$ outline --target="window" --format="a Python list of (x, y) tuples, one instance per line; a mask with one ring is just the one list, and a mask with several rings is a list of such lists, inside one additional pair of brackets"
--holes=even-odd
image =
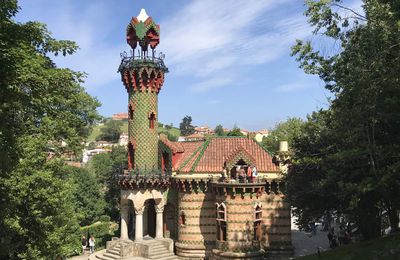
[(181, 226), (187, 225), (186, 224), (186, 219), (184, 211), (183, 213), (182, 211), (179, 217), (179, 222)]
[(156, 117), (154, 113), (152, 113), (154, 112), (150, 113), (149, 120), (149, 125), (150, 129), (154, 129), (155, 127), (155, 123)]
[(220, 203), (216, 203), (216, 211), (217, 229), (217, 240), (222, 241), (226, 241), (226, 235), (227, 237), (226, 230), (227, 229), (226, 226), (227, 226), (226, 221), (226, 207), (224, 203), (218, 204)]
[(135, 158), (134, 159), (135, 150), (132, 143), (130, 141), (128, 144), (128, 170), (132, 170), (134, 168), (134, 164)]
[(254, 219), (254, 223), (253, 230), (254, 230), (253, 234), (254, 234), (253, 240), (257, 241), (261, 241), (262, 235), (261, 229), (262, 215), (262, 210), (260, 202), (255, 205)]
[(132, 104), (129, 104), (128, 108), (129, 114), (129, 119), (132, 120), (133, 120), (133, 112), (134, 110)]

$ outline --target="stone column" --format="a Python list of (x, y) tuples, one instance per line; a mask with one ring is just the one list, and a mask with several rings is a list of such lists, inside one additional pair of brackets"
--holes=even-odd
[(128, 232), (128, 227), (129, 215), (128, 210), (129, 212), (129, 206), (125, 204), (121, 206), (121, 230), (120, 239), (129, 239)]
[(158, 204), (160, 205), (155, 205), (156, 213), (156, 239), (162, 239), (163, 237), (163, 217), (164, 205), (162, 204)]
[(135, 241), (139, 241), (143, 239), (143, 216), (144, 206), (140, 207), (135, 207), (136, 218), (135, 225)]

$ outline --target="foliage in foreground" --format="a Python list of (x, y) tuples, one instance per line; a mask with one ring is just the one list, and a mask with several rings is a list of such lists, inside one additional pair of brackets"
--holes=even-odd
[(306, 1), (308, 8), (306, 12), (309, 22), (315, 29), (314, 33), (324, 37), (326, 44), (334, 41), (340, 44), (340, 50), (329, 55), (322, 55), (320, 51), (314, 49), (312, 42), (298, 40), (293, 49), (293, 53), (306, 73), (318, 75), (326, 84), (326, 88), (335, 96), (328, 111), (320, 111), (309, 118), (299, 137), (295, 138), (293, 146), (294, 152), (293, 160), (294, 164), (287, 177), (288, 189), (288, 199), (297, 209), (296, 213), (302, 222), (312, 221), (321, 216), (334, 213), (345, 214), (357, 224), (363, 237), (367, 239), (380, 235), (382, 213), (386, 212), (389, 217), (392, 232), (398, 231), (400, 200), (400, 163), (399, 159), (400, 143), (400, 86), (400, 6), (397, 1), (375, 0), (363, 0), (363, 13), (344, 7), (341, 0), (321, 0), (319, 1)]
[(321, 253), (321, 257), (318, 257), (318, 255), (311, 255), (303, 257), (297, 258), (300, 260), (335, 260), (339, 259), (354, 260), (398, 260), (400, 253), (400, 235), (389, 236), (389, 237), (373, 239), (368, 241), (365, 241), (339, 247), (333, 250), (326, 251)]
[[(66, 69), (57, 68), (50, 56), (60, 54), (65, 55), (74, 53), (77, 49), (77, 45), (70, 41), (53, 39), (43, 24), (37, 22), (17, 23), (12, 19), (18, 11), (17, 0), (3, 0), (0, 5), (0, 167), (0, 238), (0, 259), (52, 259), (58, 256), (64, 256), (79, 248), (79, 231), (78, 220), (75, 216), (71, 182), (65, 181), (62, 175), (64, 164), (59, 158), (64, 151), (77, 151), (81, 149), (80, 144), (88, 134), (91, 125), (98, 117), (96, 109), (100, 104), (87, 94), (81, 86), (83, 74)], [(67, 148), (61, 145), (62, 141), (68, 143)]]

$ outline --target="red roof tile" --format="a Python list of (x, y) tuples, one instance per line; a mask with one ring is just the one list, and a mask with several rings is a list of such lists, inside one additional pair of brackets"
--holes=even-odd
[(193, 141), (189, 142), (173, 142), (171, 143), (179, 144), (181, 145), (183, 149), (183, 154), (182, 152), (181, 156), (177, 156), (177, 158), (178, 159), (174, 160), (173, 170), (177, 170), (181, 167), (185, 165), (191, 158), (195, 152), (197, 150), (198, 150), (201, 145), (204, 144), (204, 141)]
[[(212, 138), (204, 142), (181, 142), (185, 149), (183, 158), (173, 167), (181, 172), (207, 173), (221, 172), (224, 164), (229, 158), (234, 158), (241, 151), (253, 160), (258, 171), (261, 172), (278, 172), (279, 168), (273, 163), (271, 155), (267, 152), (256, 142), (247, 138)], [(189, 150), (187, 150), (185, 145), (192, 143)]]

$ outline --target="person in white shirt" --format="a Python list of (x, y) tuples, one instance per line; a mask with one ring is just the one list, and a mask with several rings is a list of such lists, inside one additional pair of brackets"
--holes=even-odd
[(93, 236), (94, 235), (91, 235), (89, 241), (90, 254), (94, 253), (95, 240)]

